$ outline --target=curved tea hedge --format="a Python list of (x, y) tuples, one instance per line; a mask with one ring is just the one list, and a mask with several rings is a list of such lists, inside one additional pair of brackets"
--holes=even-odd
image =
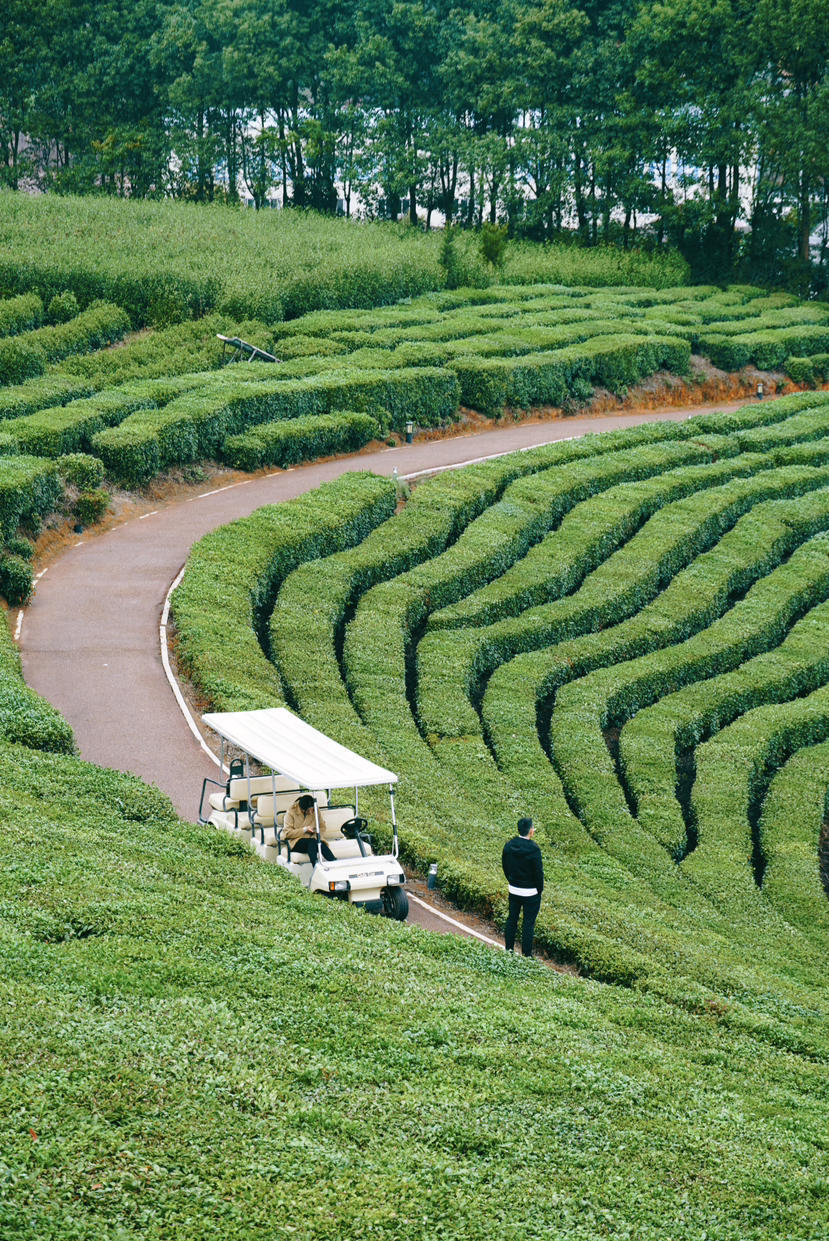
[[(694, 349), (731, 370), (750, 363), (762, 367), (787, 365), (796, 381), (812, 385), (823, 377), (829, 342), (829, 308), (752, 288), (656, 288), (505, 284), (488, 288), (427, 292), (408, 302), (368, 309), (349, 309), (321, 308), (284, 322), (265, 305), (232, 296), (223, 313), (215, 309), (198, 321), (173, 322), (125, 337), (131, 320), (120, 306), (90, 300), (91, 287), (62, 298), (67, 307), (86, 306), (67, 321), (42, 326), (43, 305), (37, 292), (0, 299), (0, 417), (4, 424), (0, 449), (53, 456), (88, 450), (104, 460), (110, 484), (139, 487), (158, 473), (208, 459), (250, 470), (356, 449), (378, 434), (449, 425), (464, 405), (490, 417), (547, 406), (569, 408), (589, 398), (597, 386), (619, 393), (658, 370), (688, 376)], [(278, 357), (275, 364), (241, 362), (228, 369), (220, 336), (245, 339)], [(144, 320), (126, 285), (114, 284), (132, 307), (134, 323)], [(790, 440), (818, 437), (823, 430), (817, 425), (809, 430), (790, 429)], [(194, 308), (210, 309), (211, 298), (191, 290)], [(37, 286), (45, 297), (52, 285), (44, 277)], [(162, 388), (135, 387), (158, 381)]]
[[(775, 771), (800, 746), (824, 740), (819, 728), (787, 725), (786, 740), (762, 748), (763, 782), (749, 785), (724, 842), (706, 790), (721, 786), (694, 770), (695, 746), (721, 729), (724, 749), (742, 714), (764, 703), (770, 720), (829, 684), (829, 541), (829, 395), (805, 393), (739, 410), (559, 443), (421, 482), (403, 508), (346, 550), (302, 556), (257, 622), (257, 678), (239, 678), (230, 633), (241, 653), (253, 631), (242, 609), (225, 619), (223, 655), (203, 641), (189, 662), (201, 688), (200, 663), (234, 687), (214, 700), (239, 709), (278, 699), (255, 685), (278, 680), (278, 697), (321, 728), (399, 771), (403, 847), (414, 866), (436, 861), (446, 894), (501, 919), (505, 908), (499, 844), (519, 813), (536, 817), (549, 876), (537, 934), (548, 949), (594, 976), (658, 992), (691, 1007), (741, 998), (732, 1018), (781, 1045), (817, 1048), (822, 1041), (808, 1021), (796, 1034), (786, 1014), (801, 1004), (823, 1003), (820, 927), (786, 914), (763, 890), (763, 879), (783, 872), (764, 855), (763, 802)], [(205, 589), (198, 550), (172, 603), (183, 641), (191, 638), (183, 599)], [(741, 840), (741, 850), (714, 884), (711, 859)], [(813, 820), (813, 873), (819, 865)], [(769, 1010), (769, 989), (781, 998)]]

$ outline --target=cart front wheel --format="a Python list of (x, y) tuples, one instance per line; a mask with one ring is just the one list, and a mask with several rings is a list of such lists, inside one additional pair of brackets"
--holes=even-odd
[(401, 887), (386, 887), (382, 893), (384, 912), (385, 916), (400, 921), (405, 921), (409, 911), (409, 902), (407, 894)]

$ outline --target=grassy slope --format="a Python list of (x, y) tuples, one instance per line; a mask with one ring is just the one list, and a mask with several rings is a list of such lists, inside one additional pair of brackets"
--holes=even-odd
[(826, 1066), (773, 1049), (725, 1027), (717, 1010), (692, 1016), (648, 996), (578, 980), (466, 943), (328, 906), (218, 834), (176, 821), (163, 797), (133, 780), (82, 763), (5, 746), (0, 836), (0, 1057), (7, 1068), (0, 1087), (0, 1234), (17, 1238), (424, 1238), (613, 1237), (719, 1239), (826, 1236)]
[[(327, 219), (307, 212), (250, 210), (176, 203), (130, 202), (100, 198), (39, 197), (0, 191), (0, 294), (38, 289), (48, 296), (71, 287), (84, 304), (92, 297), (108, 296), (129, 311), (135, 324), (162, 321), (169, 313), (201, 313), (215, 306), (237, 317), (254, 316), (273, 321), (318, 308), (341, 306), (372, 307), (444, 285), (445, 275), (439, 263), (440, 232), (428, 234), (399, 225)], [(572, 247), (522, 247), (514, 248), (502, 276), (523, 282), (559, 280), (576, 283), (665, 285), (687, 280), (687, 266), (676, 256), (625, 255), (615, 250), (596, 250), (583, 263)], [(466, 276), (489, 279), (471, 240), (461, 240)]]

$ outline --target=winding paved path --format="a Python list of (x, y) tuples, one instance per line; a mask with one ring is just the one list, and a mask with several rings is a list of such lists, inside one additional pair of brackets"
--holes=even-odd
[[(133, 772), (168, 793), (182, 817), (195, 819), (202, 778), (217, 771), (188, 728), (167, 682), (160, 657), (159, 624), (167, 591), (187, 558), (190, 546), (208, 531), (266, 504), (289, 499), (349, 471), (369, 469), (389, 476), (396, 466), (401, 476), (427, 472), (583, 434), (665, 419), (681, 420), (702, 409), (697, 407), (636, 414), (574, 418), (506, 426), (476, 434), (414, 444), (276, 473), (183, 500), (135, 518), (102, 533), (83, 536), (49, 566), (23, 619), (20, 641), (25, 681), (60, 710), (73, 727), (82, 757), (97, 764)], [(745, 400), (729, 406), (719, 403), (708, 408), (737, 408)]]

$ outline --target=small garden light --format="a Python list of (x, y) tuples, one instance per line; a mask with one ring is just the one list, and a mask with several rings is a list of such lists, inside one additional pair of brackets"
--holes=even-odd
[(437, 863), (433, 863), (430, 864), (428, 872), (427, 887), (433, 891), (437, 885), (437, 872), (438, 870)]
[(764, 385), (761, 381), (757, 383), (756, 395), (758, 400), (762, 400), (764, 396)]
[(406, 441), (407, 445), (413, 443), (414, 425), (413, 420), (408, 420), (405, 425)]

